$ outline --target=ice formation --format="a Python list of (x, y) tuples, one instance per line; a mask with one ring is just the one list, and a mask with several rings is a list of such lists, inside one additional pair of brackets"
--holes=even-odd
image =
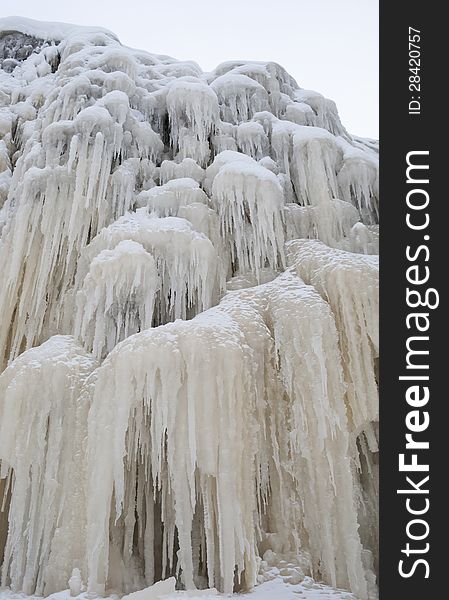
[(310, 576), (352, 591), (359, 600), (376, 599), (377, 540), (378, 180), (377, 142), (351, 136), (341, 124), (334, 102), (301, 87), (276, 63), (232, 61), (204, 74), (196, 63), (125, 48), (108, 30), (9, 18), (0, 20), (0, 303), (3, 324), (0, 328), (0, 582), (15, 591), (47, 595), (68, 588), (75, 597), (87, 586), (89, 594), (132, 594), (163, 580), (185, 590), (215, 588), (226, 593), (249, 589), (267, 579), (276, 563), (292, 585)]
[[(79, 567), (85, 553), (84, 512), (85, 496), (79, 485), (85, 475), (84, 450), (89, 404), (83, 389), (89, 376), (97, 365), (95, 360), (69, 336), (54, 336), (38, 347), (26, 351), (1, 374), (0, 436), (1, 476), (7, 480), (7, 488), (11, 486), (8, 535), (4, 549), (2, 572), (2, 585), (8, 584), (29, 594), (40, 594), (64, 589), (73, 567)], [(75, 535), (74, 527), (79, 527), (79, 535)]]

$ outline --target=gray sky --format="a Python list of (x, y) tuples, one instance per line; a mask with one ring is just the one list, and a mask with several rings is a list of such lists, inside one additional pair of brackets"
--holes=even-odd
[(272, 60), (281, 64), (297, 81), (301, 87), (315, 90), (336, 101), (343, 123), (350, 132), (361, 136), (378, 137), (378, 0), (120, 0), (38, 0), (1, 0), (2, 16), (16, 15), (48, 21), (58, 21), (88, 25), (100, 25), (115, 32), (123, 44), (161, 54), (167, 54), (179, 59), (192, 59), (199, 63), (203, 70), (211, 70), (221, 62), (232, 59)]

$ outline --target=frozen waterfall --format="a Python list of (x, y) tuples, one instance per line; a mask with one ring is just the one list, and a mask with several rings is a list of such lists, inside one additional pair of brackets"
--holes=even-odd
[(375, 600), (377, 563), (378, 159), (376, 142), (352, 137), (341, 124), (334, 102), (301, 87), (276, 63), (230, 61), (205, 74), (196, 63), (126, 48), (108, 30), (9, 18), (0, 20), (0, 363), (0, 585), (40, 596), (85, 585), (89, 594), (130, 593), (174, 575), (179, 589), (215, 587), (222, 592), (245, 591), (264, 580), (266, 566), (286, 557), (303, 574), (353, 592), (359, 600)]

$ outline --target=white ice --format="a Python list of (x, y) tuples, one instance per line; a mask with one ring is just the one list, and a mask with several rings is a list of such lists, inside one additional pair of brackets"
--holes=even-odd
[(10, 17), (0, 21), (0, 312), (0, 552), (2, 600), (33, 594), (59, 600), (105, 595), (147, 599), (168, 592), (167, 598), (208, 598), (240, 592), (250, 600), (328, 597), (376, 600), (378, 424), (378, 143), (349, 135), (341, 123), (334, 103), (316, 92), (302, 89), (282, 67), (272, 62), (230, 61), (205, 74), (196, 63), (127, 48), (108, 30)]

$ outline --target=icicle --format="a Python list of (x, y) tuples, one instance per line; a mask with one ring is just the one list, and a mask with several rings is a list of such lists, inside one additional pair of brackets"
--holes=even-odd
[(68, 336), (55, 336), (39, 347), (25, 352), (10, 365), (0, 377), (0, 458), (2, 479), (12, 471), (12, 489), (9, 510), (9, 531), (4, 554), (2, 573), (2, 585), (11, 585), (12, 589), (39, 595), (51, 593), (65, 588), (73, 567), (84, 568), (85, 548), (84, 528), (85, 524), (85, 498), (83, 444), (85, 439), (89, 406), (81, 392), (83, 384), (96, 365), (94, 359)]
[[(228, 295), (217, 308), (208, 311), (188, 322), (178, 322), (136, 335), (115, 349), (99, 371), (90, 420), (91, 485), (97, 494), (90, 493), (89, 548), (105, 547), (108, 537), (107, 518), (98, 521), (97, 514), (108, 513), (114, 487), (116, 519), (126, 507), (126, 465), (144, 459), (143, 467), (149, 470), (147, 495), (170, 489), (170, 495), (162, 493), (162, 502), (174, 503), (162, 508), (162, 514), (174, 521), (180, 545), (179, 561), (185, 585), (193, 587), (193, 560), (191, 540), (196, 499), (202, 497), (203, 506), (214, 506), (215, 526), (205, 524), (210, 585), (217, 583), (224, 591), (232, 590), (234, 567), (245, 570), (247, 586), (254, 575), (254, 553), (239, 555), (237, 548), (251, 548), (255, 541), (251, 533), (256, 526), (248, 515), (244, 521), (228, 502), (219, 499), (231, 489), (241, 508), (253, 513), (258, 492), (264, 494), (268, 480), (242, 476), (244, 472), (259, 472), (263, 464), (272, 478), (281, 482), (258, 509), (271, 515), (287, 548), (306, 533), (315, 571), (336, 585), (348, 586), (366, 598), (366, 583), (359, 539), (344, 400), (345, 395), (336, 328), (328, 304), (292, 274), (286, 274), (266, 285)], [(89, 554), (91, 590), (102, 589), (108, 578), (108, 565), (97, 551)], [(101, 434), (107, 422), (114, 433), (106, 446)], [(146, 464), (140, 446), (150, 447), (151, 463)], [(273, 357), (279, 356), (279, 376), (273, 369)], [(221, 375), (220, 365), (225, 365), (232, 378)], [(298, 531), (291, 532), (291, 523), (302, 523)], [(322, 514), (334, 515), (323, 526)], [(233, 441), (223, 438), (233, 430)], [(172, 528), (173, 524), (163, 519), (164, 527)], [(114, 457), (106, 471), (107, 456)], [(209, 480), (215, 481), (212, 496)], [(212, 420), (208, 416), (210, 410), (217, 416)], [(237, 489), (235, 478), (243, 477)], [(219, 551), (218, 566), (213, 556)], [(281, 404), (278, 393), (286, 395)], [(217, 384), (220, 393), (211, 392)], [(231, 461), (226, 469), (222, 460)], [(263, 388), (270, 379), (273, 386)], [(244, 348), (253, 348), (250, 356)], [(301, 378), (296, 374), (301, 364)]]
[(217, 155), (224, 151), (230, 150), (231, 151), (237, 151), (236, 132), (238, 126), (225, 122), (221, 121), (216, 128), (214, 134), (211, 138), (211, 142), (215, 155)]
[(242, 272), (254, 271), (257, 277), (262, 268), (268, 265), (275, 270), (283, 265), (283, 197), (281, 187), (275, 175), (246, 156), (235, 153), (226, 152), (219, 155), (207, 172), (207, 178), (213, 178), (212, 189), (212, 203), (220, 218), (222, 234), (229, 244), (234, 267)]
[(216, 92), (220, 106), (221, 120), (236, 124), (250, 120), (254, 113), (268, 109), (269, 105), (268, 100), (268, 93), (258, 82), (243, 74), (228, 73), (214, 79), (210, 87)]
[[(231, 61), (220, 64), (211, 75), (213, 79), (211, 85), (215, 86), (218, 78), (222, 83), (220, 87), (229, 86), (229, 96), (234, 106), (238, 100), (245, 106), (250, 98), (255, 110), (257, 105), (265, 104), (268, 98), (268, 106), (259, 110), (265, 110), (269, 108), (276, 116), (280, 116), (285, 110), (286, 105), (291, 102), (298, 88), (296, 81), (278, 64), (271, 62), (258, 62)], [(263, 94), (255, 84), (259, 85), (268, 95)], [(230, 100), (225, 100), (226, 104), (230, 104)]]
[(110, 194), (110, 202), (112, 206), (112, 210), (114, 214), (124, 214), (135, 206), (135, 192), (140, 189), (147, 190), (156, 185), (153, 179), (156, 169), (155, 165), (150, 160), (135, 158), (129, 158), (116, 168), (112, 174), (110, 180), (111, 191)]
[(263, 128), (259, 123), (253, 122), (248, 122), (246, 123), (241, 123), (237, 129), (237, 143), (240, 151), (252, 157), (256, 160), (262, 159), (263, 157), (267, 156), (269, 144), (268, 139)]
[(91, 262), (88, 273), (77, 296), (77, 311), (75, 319), (75, 336), (81, 340), (84, 346), (98, 358), (104, 358), (118, 342), (133, 334), (151, 327), (155, 314), (154, 306), (157, 293), (160, 289), (160, 282), (155, 259), (139, 244), (130, 240), (120, 241), (113, 250), (103, 250)]
[(286, 239), (308, 238), (312, 239), (316, 238), (332, 247), (344, 249), (352, 252), (368, 254), (378, 254), (378, 242), (375, 232), (370, 231), (363, 223), (359, 222), (359, 214), (356, 208), (350, 203), (337, 199), (327, 201), (323, 206), (300, 206), (291, 202), (285, 205)]
[(378, 420), (378, 396), (375, 369), (375, 359), (378, 355), (378, 257), (351, 253), (332, 249), (315, 240), (296, 240), (288, 243), (288, 253), (289, 261), (304, 280), (314, 286), (317, 290), (330, 304), (334, 313), (340, 337), (340, 343), (346, 380), (348, 384), (347, 398), (351, 419), (351, 428), (358, 429), (368, 422)]
[[(128, 98), (121, 92), (109, 92), (95, 105), (82, 109), (72, 121), (58, 121), (50, 124), (42, 131), (42, 141), (30, 140), (14, 173), (9, 201), (14, 208), (3, 232), (0, 259), (6, 283), (0, 295), (0, 304), (6, 319), (11, 323), (11, 332), (4, 328), (2, 333), (11, 339), (10, 347), (6, 343), (7, 337), (0, 339), (7, 353), (5, 358), (13, 358), (23, 349), (49, 336), (58, 322), (61, 310), (55, 299), (64, 295), (73, 278), (80, 250), (97, 230), (122, 214), (131, 200), (129, 193), (121, 202), (108, 203), (107, 199), (108, 183), (113, 160), (122, 150), (125, 120), (129, 118)], [(133, 133), (138, 152), (145, 158), (154, 154), (162, 143), (148, 124), (133, 122)], [(68, 255), (64, 265), (58, 264), (57, 259), (62, 254)], [(50, 302), (47, 296), (50, 288), (53, 295)], [(46, 166), (42, 168), (41, 163), (44, 153)], [(9, 257), (13, 251), (16, 258), (12, 262)], [(28, 231), (28, 239), (24, 239), (24, 233)], [(16, 296), (21, 288), (21, 297)], [(30, 317), (19, 320), (26, 314)]]
[(361, 219), (369, 224), (375, 223), (378, 217), (378, 158), (372, 150), (362, 150), (359, 144), (333, 135), (325, 129), (319, 127), (303, 126), (288, 121), (280, 120), (268, 112), (262, 112), (255, 115), (253, 120), (261, 124), (269, 137), (274, 156), (283, 171), (291, 180), (296, 197), (296, 202), (301, 205), (324, 205), (336, 197), (353, 204), (358, 209)]
[(349, 199), (355, 204), (368, 224), (375, 224), (378, 218), (378, 158), (373, 154), (363, 151), (340, 139), (339, 143), (342, 150), (344, 163), (338, 174), (338, 184), (341, 191), (342, 197)]
[[(80, 259), (74, 290), (80, 290), (95, 258), (104, 250), (113, 250), (122, 241), (131, 240), (141, 245), (145, 251), (154, 257), (161, 284), (160, 291), (156, 304), (157, 309), (153, 319), (157, 324), (180, 318), (191, 316), (192, 312), (199, 312), (211, 306), (224, 284), (219, 278), (217, 253), (209, 239), (202, 234), (195, 231), (190, 223), (184, 219), (172, 217), (160, 218), (150, 216), (145, 208), (141, 208), (135, 213), (129, 213), (99, 233), (84, 250)], [(134, 270), (130, 262), (130, 273), (126, 276), (132, 281)], [(154, 278), (149, 276), (147, 282)], [(69, 314), (72, 307), (68, 306)]]
[(317, 120), (315, 112), (309, 104), (302, 102), (293, 102), (288, 104), (286, 108), (286, 119), (299, 125), (312, 126), (317, 126)]
[(3, 206), (7, 198), (9, 190), (11, 177), (12, 174), (10, 157), (7, 146), (4, 140), (0, 138), (0, 211)]
[(167, 106), (171, 127), (171, 144), (175, 152), (179, 151), (180, 159), (191, 158), (197, 161), (200, 165), (205, 166), (209, 157), (209, 148), (207, 142), (208, 138), (212, 132), (218, 119), (218, 103), (216, 95), (212, 89), (199, 80), (182, 78), (171, 83), (167, 96)]
[[(108, 577), (107, 552), (98, 553), (99, 546), (108, 549), (108, 516), (114, 486), (116, 519), (122, 513), (125, 491), (124, 470), (127, 464), (143, 460), (142, 468), (148, 471), (146, 496), (151, 495), (162, 488), (162, 518), (164, 529), (177, 528), (180, 549), (178, 556), (184, 583), (190, 589), (194, 587), (191, 536), (194, 511), (197, 495), (203, 496), (203, 505), (214, 507), (206, 537), (217, 536), (215, 544), (219, 570), (209, 572), (210, 586), (216, 582), (224, 591), (231, 592), (234, 584), (234, 568), (249, 570), (249, 586), (253, 585), (255, 570), (253, 513), (255, 508), (251, 465), (246, 460), (247, 454), (254, 454), (253, 440), (242, 431), (252, 422), (251, 410), (252, 400), (249, 351), (236, 324), (224, 315), (214, 316), (214, 309), (188, 322), (178, 322), (139, 334), (124, 342), (111, 353), (100, 370), (89, 421), (90, 488), (95, 490), (88, 508), (88, 558), (90, 573), (89, 590), (103, 590)], [(106, 425), (112, 434), (105, 440), (102, 434)], [(229, 493), (236, 499), (236, 503), (228, 503)], [(148, 454), (140, 451), (141, 447), (148, 448)], [(234, 372), (233, 379), (228, 376), (230, 370)], [(216, 564), (212, 555), (210, 565)]]
[(170, 181), (162, 186), (153, 187), (148, 191), (141, 192), (137, 197), (136, 206), (142, 207), (146, 206), (152, 214), (160, 217), (175, 216), (183, 218), (190, 222), (195, 230), (203, 234), (211, 241), (220, 262), (220, 282), (225, 279), (231, 267), (230, 252), (223, 242), (220, 230), (220, 222), (217, 212), (210, 208), (210, 200), (195, 180), (188, 178), (178, 178)]
[[(344, 398), (344, 389), (337, 334), (332, 315), (327, 304), (319, 298), (315, 291), (287, 273), (270, 284), (269, 307), (282, 382), (290, 399), (292, 424), (290, 456), (294, 457), (294, 484), (301, 499), (303, 514), (297, 518), (292, 514), (287, 522), (302, 522), (307, 533), (314, 569), (335, 586), (348, 587), (362, 598), (367, 597), (366, 578), (362, 562), (362, 549), (357, 532), (358, 528), (348, 447), (349, 443)], [(283, 433), (279, 432), (279, 445), (285, 444)], [(288, 456), (280, 459), (281, 465), (288, 464)], [(329, 515), (324, 523), (322, 519), (323, 514)], [(284, 420), (280, 430), (288, 426)]]
[[(288, 106), (286, 115), (288, 119), (297, 122), (301, 125), (311, 125), (323, 128), (327, 130), (335, 136), (341, 136), (349, 139), (350, 137), (341, 123), (335, 103), (314, 91), (301, 89), (294, 92), (295, 103)], [(294, 118), (290, 119), (290, 115), (298, 116), (298, 108), (306, 114), (306, 122), (299, 122)], [(314, 117), (310, 118), (310, 111), (304, 110), (305, 105), (309, 107)], [(296, 102), (301, 106), (297, 108)]]

